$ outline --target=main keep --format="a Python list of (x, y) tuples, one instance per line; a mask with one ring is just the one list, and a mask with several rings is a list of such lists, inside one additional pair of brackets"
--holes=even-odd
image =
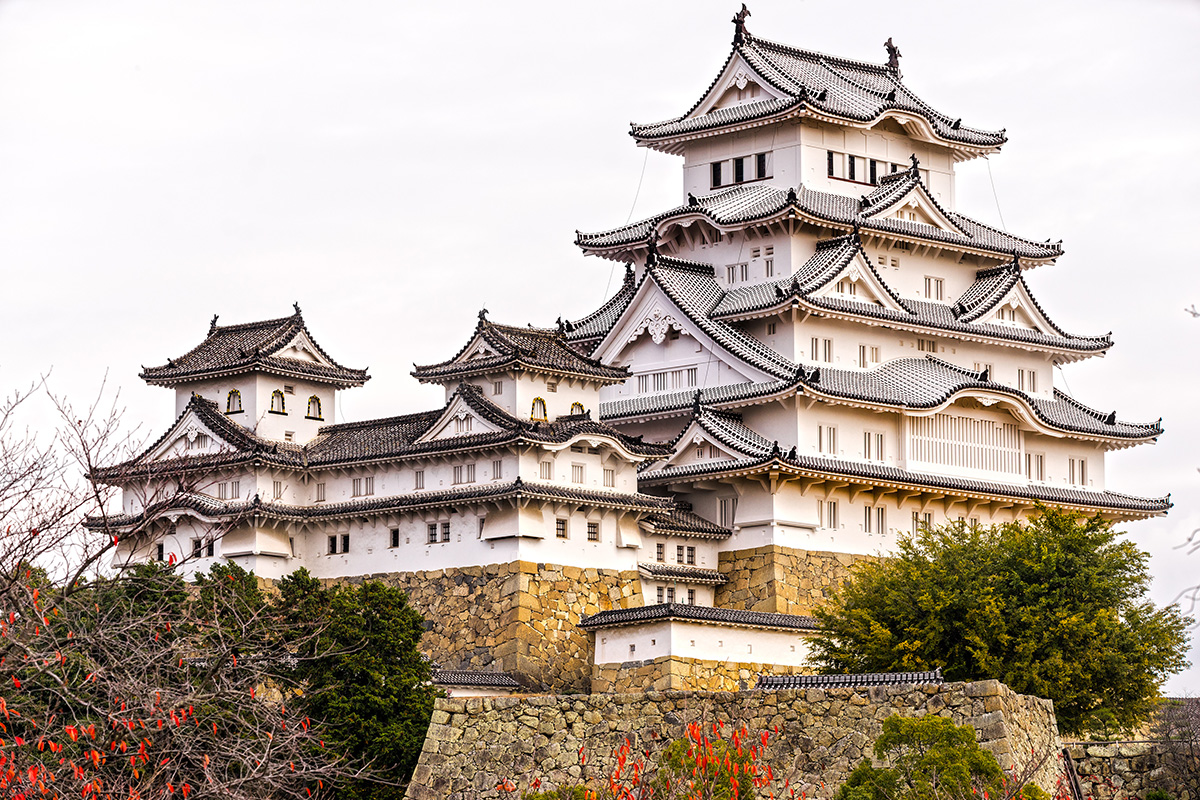
[(1061, 243), (1020, 238), (957, 213), (955, 165), (1000, 151), (1007, 138), (931, 108), (902, 84), (898, 51), (888, 43), (887, 65), (841, 59), (757, 38), (739, 15), (727, 61), (694, 105), (668, 121), (631, 126), (636, 144), (682, 157), (681, 203), (646, 220), (576, 237), (582, 252), (625, 264), (624, 284), (601, 308), (582, 318), (537, 328), (497, 324), (484, 311), (460, 350), (412, 375), (446, 387), (443, 408), (389, 418), (331, 425), (340, 391), (368, 381), (366, 371), (344, 367), (323, 350), (301, 316), (211, 328), (197, 347), (140, 377), (175, 391), (177, 422), (139, 457), (95, 475), (124, 489), (121, 513), (89, 524), (122, 531), (119, 559), (180, 559), (193, 571), (227, 559), (270, 579), (304, 567), (322, 579), (379, 578), (402, 586), (429, 621), (424, 646), (455, 693), (740, 687), (753, 675), (804, 672), (813, 611), (859, 559), (891, 550), (897, 533), (949, 522), (986, 525), (1023, 518), (1039, 501), (1122, 521), (1162, 515), (1170, 502), (1112, 492), (1105, 483), (1106, 452), (1157, 440), (1160, 423), (1134, 423), (1070, 397), (1054, 386), (1054, 368), (1108, 352), (1111, 336), (1069, 334), (1037, 302), (1026, 274), (1061, 257)]

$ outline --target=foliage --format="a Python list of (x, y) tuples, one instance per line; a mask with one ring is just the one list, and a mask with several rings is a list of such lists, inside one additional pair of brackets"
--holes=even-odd
[(836, 796), (836, 800), (932, 800), (946, 796), (964, 798), (984, 794), (997, 798), (1002, 795), (1003, 772), (993, 755), (978, 746), (974, 729), (969, 726), (955, 726), (951, 720), (933, 715), (918, 718), (890, 717), (883, 722), (883, 732), (873, 745), (876, 759), (887, 760), (892, 766), (878, 769), (867, 759), (855, 768)]
[(1174, 798), (1166, 791), (1159, 789), (1152, 789), (1147, 792), (1143, 800), (1174, 800)]
[(1148, 555), (1120, 537), (1108, 521), (1041, 506), (1029, 521), (984, 527), (955, 523), (900, 538), (895, 556), (879, 563), (862, 563), (831, 603), (815, 612), (825, 632), (814, 641), (814, 657), (822, 669), (829, 672), (860, 672), (941, 668), (951, 680), (999, 679), (1017, 692), (1053, 699), (1060, 728), (1078, 734), (1108, 717), (1127, 729), (1148, 716), (1164, 678), (1186, 667), (1187, 619), (1174, 607), (1156, 608), (1144, 598), (1149, 584)]
[[(377, 582), (325, 588), (303, 568), (279, 582), (278, 605), (295, 624), (323, 620), (317, 633), (294, 650), (299, 660), (294, 676), (304, 684), (304, 696), (297, 702), (308, 716), (326, 722), (325, 738), (348, 756), (405, 780), (412, 773), (424, 742), (436, 692), (430, 682), (430, 666), (417, 649), (423, 630), (423, 617), (408, 605), (407, 596), (399, 589)], [(339, 797), (378, 800), (403, 797), (403, 787), (365, 778), (338, 787)]]
[(588, 791), (586, 787), (581, 785), (572, 785), (549, 790), (526, 792), (521, 795), (521, 800), (588, 800)]
[(1187, 697), (1163, 700), (1156, 712), (1154, 722), (1151, 727), (1152, 738), (1162, 741), (1164, 750), (1161, 761), (1162, 771), (1181, 785), (1200, 777), (1200, 698)]

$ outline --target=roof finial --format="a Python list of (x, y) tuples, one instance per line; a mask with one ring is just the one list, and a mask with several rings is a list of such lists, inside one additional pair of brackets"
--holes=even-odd
[(220, 315), (214, 314), (210, 323), (209, 335), (211, 336), (216, 330), (219, 316)]
[(897, 46), (894, 45), (891, 36), (884, 44), (888, 54), (888, 68), (899, 74), (899, 59), (902, 55)]
[(293, 304), (295, 315), (299, 316), (300, 314), (301, 316), (301, 310), (299, 305), (298, 302), (294, 302)]
[(486, 307), (482, 307), (478, 313), (478, 319), (480, 323), (486, 322), (487, 320), (488, 309)]
[(702, 393), (700, 389), (697, 389), (694, 394), (693, 399), (693, 413), (698, 416), (701, 412), (701, 401)]
[(626, 262), (625, 267), (625, 272), (624, 281), (629, 282), (633, 281), (634, 277), (634, 271), (633, 264), (629, 262)]
[(690, 191), (687, 196), (688, 202), (689, 207), (695, 207), (699, 205), (699, 201), (697, 197)]
[(919, 169), (919, 161), (915, 153), (910, 154), (911, 164), (911, 170), (915, 172)]
[(733, 17), (732, 21), (735, 25), (735, 34), (733, 42), (735, 46), (743, 43), (745, 37), (749, 35), (745, 27), (745, 19), (752, 15), (744, 2), (739, 12)]
[(560, 336), (564, 335), (566, 331), (565, 324), (563, 319), (560, 315), (556, 320), (556, 325), (559, 337)]

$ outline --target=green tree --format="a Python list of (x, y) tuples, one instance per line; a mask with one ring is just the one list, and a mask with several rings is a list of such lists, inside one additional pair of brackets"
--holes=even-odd
[(1148, 557), (1101, 519), (1041, 506), (1028, 521), (985, 527), (951, 524), (900, 538), (895, 556), (876, 563), (862, 563), (831, 603), (815, 612), (824, 631), (814, 642), (814, 659), (825, 672), (924, 670), (940, 666), (951, 680), (999, 679), (1016, 691), (1052, 699), (1062, 730), (1076, 735), (1108, 719), (1127, 729), (1149, 717), (1164, 678), (1185, 668), (1188, 622), (1176, 607), (1157, 608), (1145, 598), (1149, 583)]
[[(295, 651), (299, 661), (295, 674), (304, 684), (303, 713), (323, 722), (328, 744), (348, 756), (370, 765), (373, 774), (394, 777), (398, 785), (410, 777), (422, 748), (437, 691), (431, 684), (430, 664), (419, 653), (418, 644), (424, 629), (423, 617), (409, 605), (404, 591), (376, 582), (325, 588), (303, 568), (280, 581), (278, 603), (293, 620), (318, 623), (315, 635)], [(365, 778), (338, 786), (338, 797), (383, 800), (403, 797), (403, 787)]]
[(940, 798), (970, 798), (974, 796), (1003, 797), (1004, 774), (994, 756), (978, 746), (974, 729), (969, 726), (957, 726), (949, 719), (933, 715), (918, 718), (890, 717), (883, 722), (883, 732), (874, 745), (875, 758), (889, 762), (891, 767), (879, 768), (866, 759), (856, 767), (836, 795), (836, 800), (936, 800)]

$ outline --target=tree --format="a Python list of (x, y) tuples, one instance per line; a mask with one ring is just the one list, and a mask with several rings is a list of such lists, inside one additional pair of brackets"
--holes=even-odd
[(890, 717), (884, 720), (882, 733), (874, 744), (875, 758), (889, 762), (891, 766), (879, 768), (866, 759), (856, 767), (836, 795), (835, 800), (936, 800), (940, 798), (1004, 797), (1005, 777), (995, 757), (977, 744), (974, 728), (956, 725), (949, 719), (932, 714), (919, 718)]
[(1148, 557), (1101, 519), (1041, 506), (1029, 520), (985, 528), (956, 523), (900, 538), (895, 556), (877, 563), (861, 563), (835, 598), (815, 613), (824, 631), (814, 642), (814, 659), (823, 671), (840, 672), (942, 669), (950, 680), (999, 679), (1017, 692), (1053, 699), (1060, 728), (1075, 735), (1109, 718), (1126, 729), (1148, 718), (1164, 678), (1186, 667), (1187, 619), (1176, 607), (1156, 608), (1145, 598), (1149, 583)]
[[(327, 721), (326, 737), (340, 752), (389, 774), (408, 779), (421, 752), (437, 691), (431, 684), (430, 665), (419, 653), (418, 644), (424, 628), (422, 616), (410, 606), (402, 590), (372, 581), (352, 586), (341, 585), (325, 588), (303, 568), (280, 581), (278, 604), (295, 623), (324, 618), (317, 634), (294, 648), (300, 659), (295, 675), (304, 685), (304, 696), (298, 701), (308, 716)], [(382, 785), (370, 776), (339, 786), (339, 797), (384, 800), (403, 797), (403, 787)]]

